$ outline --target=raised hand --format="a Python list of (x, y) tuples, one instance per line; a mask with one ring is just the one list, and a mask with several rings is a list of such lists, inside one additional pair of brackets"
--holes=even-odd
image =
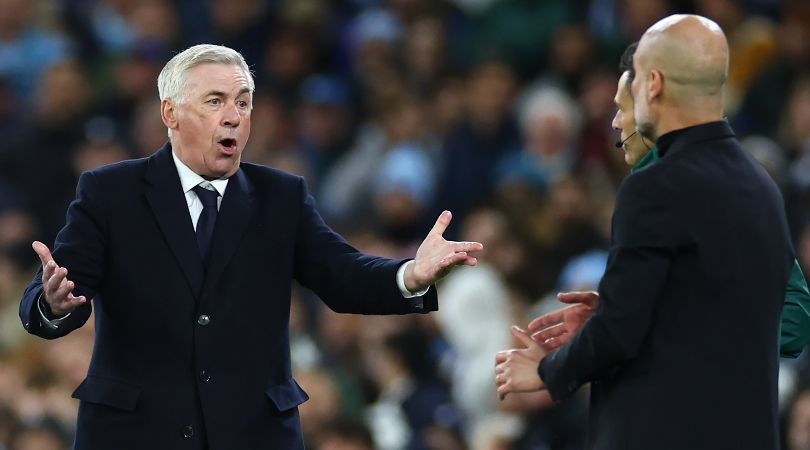
[(567, 343), (582, 327), (593, 314), (598, 304), (599, 296), (597, 292), (588, 291), (586, 292), (570, 292), (557, 294), (557, 298), (563, 302), (572, 305), (538, 317), (529, 323), (528, 330), (532, 333), (531, 338), (540, 345), (547, 353)]
[(86, 302), (86, 298), (82, 295), (77, 297), (72, 294), (75, 284), (67, 278), (68, 272), (66, 268), (58, 266), (54, 260), (48, 247), (39, 241), (32, 242), (32, 247), (39, 257), (42, 264), (42, 281), (44, 298), (53, 314), (57, 316), (63, 316), (71, 312)]
[(418, 292), (423, 290), (438, 281), (449, 273), (452, 268), (459, 265), (475, 266), (478, 260), (467, 253), (483, 250), (483, 244), (476, 242), (457, 242), (445, 240), (442, 235), (450, 223), (452, 216), (449, 211), (444, 211), (440, 215), (433, 227), (419, 247), (415, 256), (414, 262), (405, 269), (404, 279), (406, 288), (412, 292)]
[(546, 356), (547, 352), (530, 337), (528, 333), (517, 326), (513, 326), (511, 330), (513, 335), (524, 344), (527, 348), (501, 351), (496, 356), (495, 378), (497, 391), (501, 400), (505, 399), (507, 394), (512, 393), (537, 391), (546, 388), (538, 373), (538, 367), (541, 360)]

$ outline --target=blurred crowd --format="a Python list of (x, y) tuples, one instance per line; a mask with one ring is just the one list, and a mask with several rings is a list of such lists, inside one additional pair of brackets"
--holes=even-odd
[[(448, 238), (481, 241), (487, 246), (478, 266), (455, 271), (439, 285), (440, 311), (426, 316), (370, 317), (332, 313), (304, 288), (294, 292), (291, 337), (295, 377), (312, 398), (300, 408), (308, 448), (319, 450), (581, 450), (587, 411), (587, 391), (558, 404), (545, 394), (517, 395), (498, 402), (494, 387), (494, 354), (513, 345), (508, 327), (560, 306), (553, 297), (557, 291), (595, 289), (604, 270), (615, 191), (628, 172), (611, 126), (621, 51), (655, 21), (673, 12), (695, 12), (716, 20), (726, 32), (731, 48), (726, 114), (748, 151), (763, 164), (782, 189), (798, 259), (810, 274), (810, 1), (799, 0), (0, 0), (0, 446), (0, 450), (57, 450), (69, 448), (78, 404), (70, 394), (85, 376), (93, 341), (92, 323), (62, 339), (48, 342), (27, 336), (18, 319), (18, 300), (39, 263), (29, 245), (35, 238), (52, 246), (81, 172), (113, 161), (149, 156), (168, 139), (159, 115), (156, 78), (164, 63), (178, 51), (197, 43), (224, 44), (242, 52), (257, 78), (251, 136), (243, 159), (303, 174), (327, 222), (363, 251), (390, 257), (409, 257), (441, 209), (454, 212)], [(803, 357), (781, 363), (780, 394), (785, 449), (810, 450), (810, 363)]]

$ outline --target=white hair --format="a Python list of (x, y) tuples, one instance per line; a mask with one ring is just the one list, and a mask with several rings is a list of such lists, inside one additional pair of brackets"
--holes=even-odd
[(533, 122), (551, 116), (559, 117), (565, 126), (569, 137), (575, 137), (582, 125), (583, 119), (579, 106), (563, 89), (553, 85), (542, 84), (529, 90), (524, 96), (518, 107), (519, 118), (521, 127), (524, 131), (533, 126)]
[(190, 47), (178, 54), (168, 61), (159, 74), (157, 82), (160, 101), (170, 99), (181, 104), (186, 101), (186, 75), (189, 70), (199, 65), (209, 63), (239, 66), (247, 76), (251, 97), (255, 89), (255, 82), (248, 66), (242, 55), (235, 50), (224, 46), (205, 44), (201, 44)]

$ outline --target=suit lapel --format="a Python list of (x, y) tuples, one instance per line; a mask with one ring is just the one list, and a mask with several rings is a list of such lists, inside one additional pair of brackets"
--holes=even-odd
[(252, 192), (252, 187), (244, 173), (244, 171), (240, 169), (231, 177), (221, 202), (212, 239), (211, 253), (206, 274), (203, 292), (207, 291), (209, 286), (213, 285), (228, 265), (239, 245), (254, 215), (254, 202)]
[(195, 298), (199, 298), (203, 284), (203, 265), (199, 253), (196, 237), (178, 174), (171, 155), (171, 148), (168, 143), (149, 159), (145, 178), (147, 185), (145, 192), (147, 199), (167, 243), (175, 257), (184, 275)]

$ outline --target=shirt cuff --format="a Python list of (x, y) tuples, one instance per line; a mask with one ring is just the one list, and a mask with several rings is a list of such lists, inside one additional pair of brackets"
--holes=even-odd
[(59, 325), (72, 314), (70, 313), (65, 315), (54, 319), (49, 319), (44, 311), (48, 310), (47, 306), (42, 304), (43, 294), (42, 292), (37, 300), (37, 308), (39, 312), (41, 318), (42, 324), (48, 328), (53, 330), (58, 329)]
[(414, 293), (407, 289), (405, 285), (404, 276), (406, 270), (408, 266), (414, 263), (414, 261), (410, 260), (399, 267), (397, 272), (396, 277), (397, 284), (404, 298), (409, 299), (418, 297), (422, 297), (428, 291), (430, 287), (424, 289), (418, 292)]

